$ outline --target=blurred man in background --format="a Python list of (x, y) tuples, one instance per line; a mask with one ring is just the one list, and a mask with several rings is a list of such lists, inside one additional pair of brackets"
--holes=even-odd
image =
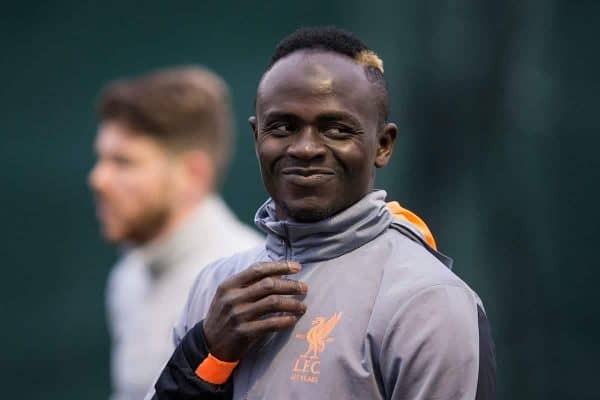
[(200, 269), (213, 260), (256, 245), (261, 236), (239, 222), (214, 190), (226, 168), (232, 140), (231, 117), (227, 87), (221, 79), (211, 72), (199, 67), (163, 69), (134, 79), (114, 82), (101, 92), (98, 108), (99, 125), (95, 146), (97, 161), (89, 176), (89, 183), (95, 196), (97, 215), (102, 226), (103, 236), (112, 243), (125, 247), (126, 251), (110, 274), (107, 290), (107, 307), (113, 347), (111, 364), (113, 384), (112, 400), (141, 400), (170, 354), (170, 341), (173, 324), (183, 307), (189, 289)]

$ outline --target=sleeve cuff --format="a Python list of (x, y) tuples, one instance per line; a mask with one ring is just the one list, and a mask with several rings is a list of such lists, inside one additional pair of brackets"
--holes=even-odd
[(185, 336), (181, 343), (181, 348), (189, 366), (196, 369), (194, 371), (197, 377), (206, 382), (215, 385), (221, 385), (226, 383), (239, 361), (231, 362), (222, 361), (210, 354), (205, 339), (203, 329), (203, 321), (199, 321)]
[(238, 365), (239, 361), (231, 362), (227, 362), (219, 360), (211, 354), (207, 354), (209, 355), (200, 363), (195, 371), (196, 375), (201, 379), (209, 383), (217, 385), (224, 384), (228, 380), (236, 366)]

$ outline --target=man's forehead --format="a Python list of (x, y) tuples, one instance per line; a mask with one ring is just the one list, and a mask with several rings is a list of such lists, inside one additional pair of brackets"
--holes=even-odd
[(139, 130), (134, 129), (130, 127), (124, 122), (116, 120), (108, 120), (100, 122), (94, 143), (96, 150), (104, 149), (107, 150), (119, 150), (144, 148), (161, 148), (161, 144), (150, 136)]
[[(263, 77), (259, 85), (257, 96), (257, 105), (259, 109), (268, 104), (286, 102), (302, 97), (329, 98), (335, 97), (343, 103), (348, 104), (362, 102), (372, 94), (372, 87), (366, 76), (363, 66), (346, 56), (331, 52), (314, 50), (295, 52), (277, 62)], [(354, 108), (360, 104), (354, 104)]]
[(347, 56), (324, 50), (303, 50), (292, 53), (275, 63), (272, 67), (263, 77), (259, 85), (258, 95), (270, 95), (275, 90), (284, 89), (291, 86), (298, 86), (303, 89), (317, 94), (321, 93), (325, 94), (330, 93), (335, 89), (342, 90), (347, 90), (362, 83), (368, 83), (363, 66)]

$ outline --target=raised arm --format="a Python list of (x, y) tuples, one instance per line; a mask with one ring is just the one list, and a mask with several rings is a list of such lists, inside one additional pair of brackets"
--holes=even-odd
[(166, 400), (202, 399), (229, 399), (232, 395), (232, 384), (230, 376), (238, 362), (255, 342), (268, 333), (279, 331), (292, 327), (307, 309), (301, 301), (289, 296), (306, 294), (307, 289), (306, 284), (282, 277), (298, 272), (301, 266), (294, 262), (264, 262), (255, 264), (221, 283), (217, 289), (205, 319), (188, 331), (178, 345), (155, 385), (155, 393), (153, 399)]

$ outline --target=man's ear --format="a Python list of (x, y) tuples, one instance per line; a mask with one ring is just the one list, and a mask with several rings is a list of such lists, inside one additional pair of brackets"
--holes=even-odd
[(257, 120), (255, 116), (250, 116), (248, 120), (249, 123), (252, 129), (255, 142), (256, 142), (257, 138)]
[(212, 191), (216, 184), (216, 172), (213, 160), (205, 150), (195, 150), (187, 151), (180, 156), (180, 161), (185, 171), (185, 175), (190, 186), (191, 187), (198, 189), (203, 193), (207, 193)]
[(378, 136), (377, 141), (377, 149), (375, 159), (375, 167), (380, 168), (385, 167), (388, 163), (393, 151), (393, 148), (397, 134), (398, 129), (395, 123), (386, 123), (382, 131)]

